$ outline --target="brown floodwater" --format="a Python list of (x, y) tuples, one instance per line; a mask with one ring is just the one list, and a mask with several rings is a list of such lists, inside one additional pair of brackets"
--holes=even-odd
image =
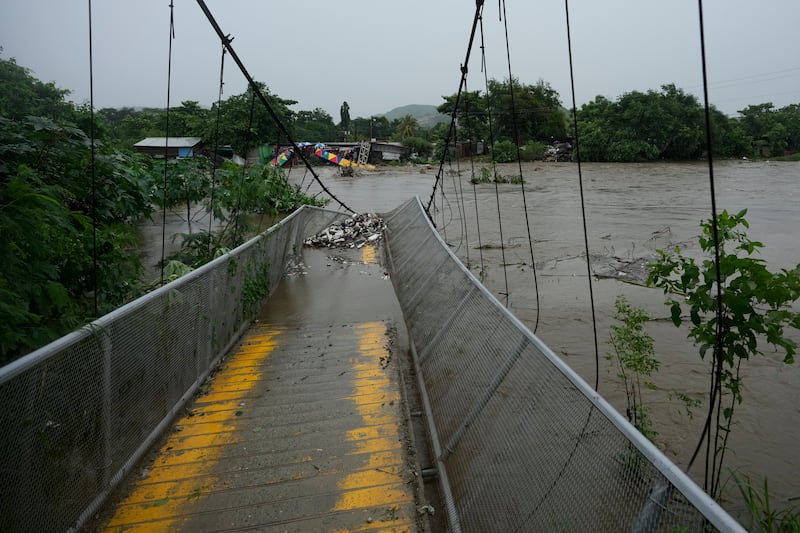
[[(582, 164), (586, 224), (592, 270), (600, 364), (599, 391), (624, 413), (625, 397), (615, 366), (605, 359), (616, 297), (621, 294), (656, 319), (648, 324), (661, 366), (653, 381), (659, 389), (646, 392), (660, 448), (679, 465), (686, 466), (700, 434), (709, 378), (708, 364), (700, 359), (697, 349), (686, 338), (686, 330), (672, 326), (662, 292), (627, 282), (641, 280), (657, 250), (679, 245), (687, 254), (698, 256), (699, 221), (711, 217), (708, 163)], [(595, 353), (577, 165), (568, 163), (531, 163), (523, 165), (524, 185), (470, 184), (473, 168), (468, 162), (446, 169), (441, 193), (436, 194), (435, 221), (447, 242), (488, 288), (591, 385), (595, 380)], [(800, 364), (784, 365), (782, 355), (766, 345), (763, 354), (748, 361), (743, 372), (743, 403), (737, 406), (723, 481), (731, 470), (750, 476), (757, 487), (767, 476), (774, 506), (797, 505), (800, 497), (800, 463), (795, 455), (800, 436)], [(749, 236), (765, 244), (761, 255), (771, 269), (792, 268), (800, 262), (800, 163), (742, 161), (719, 161), (714, 168), (718, 210), (748, 210)], [(437, 169), (418, 166), (388, 168), (344, 178), (331, 166), (318, 171), (327, 187), (356, 212), (388, 212), (416, 194), (428, 202)], [(668, 397), (673, 390), (705, 402), (689, 419), (679, 402)], [(302, 168), (290, 171), (290, 180), (315, 194), (320, 188)], [(739, 508), (739, 493), (731, 480), (724, 491), (728, 508)], [(518, 164), (498, 165), (499, 175), (518, 175)], [(698, 460), (691, 473), (702, 485), (702, 460)], [(800, 334), (793, 330), (789, 336), (800, 342)], [(479, 176), (481, 164), (475, 164), (474, 174)]]

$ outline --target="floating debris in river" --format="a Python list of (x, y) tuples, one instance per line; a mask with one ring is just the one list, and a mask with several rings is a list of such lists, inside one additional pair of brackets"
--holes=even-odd
[(314, 247), (341, 248), (360, 248), (369, 243), (377, 242), (381, 237), (384, 226), (383, 219), (374, 213), (366, 213), (362, 214), (356, 214), (342, 221), (335, 222), (316, 235), (306, 238), (304, 245)]

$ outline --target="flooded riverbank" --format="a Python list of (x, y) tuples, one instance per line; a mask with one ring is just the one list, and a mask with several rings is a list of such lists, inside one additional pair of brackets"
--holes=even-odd
[[(705, 405), (690, 419), (677, 401), (668, 399), (669, 392), (679, 392), (706, 402), (709, 370), (682, 330), (673, 326), (661, 291), (628, 283), (646, 272), (645, 264), (655, 257), (656, 250), (679, 245), (687, 254), (698, 255), (699, 222), (711, 215), (707, 163), (650, 163), (646, 164), (586, 164), (582, 166), (586, 221), (593, 278), (600, 362), (599, 391), (613, 404), (624, 411), (624, 392), (615, 367), (605, 359), (616, 297), (623, 293), (633, 305), (643, 308), (656, 319), (648, 325), (662, 367), (653, 380), (659, 389), (647, 393), (659, 445), (678, 465), (686, 465), (700, 434)], [(471, 184), (472, 167), (462, 162), (461, 168), (449, 168), (442, 184), (444, 196), (437, 192), (435, 222), (454, 251), (482, 278), (487, 287), (590, 384), (595, 382), (595, 351), (585, 258), (577, 164), (530, 163), (523, 166), (524, 185)], [(774, 505), (781, 509), (792, 504), (787, 499), (800, 497), (799, 470), (793, 453), (800, 434), (800, 365), (784, 365), (782, 355), (766, 347), (764, 356), (749, 361), (744, 372), (744, 401), (737, 409), (726, 466), (751, 477), (757, 487), (767, 476)], [(725, 161), (715, 165), (718, 210), (737, 211), (748, 208), (749, 237), (764, 243), (763, 255), (771, 270), (794, 267), (800, 260), (800, 240), (795, 236), (800, 223), (800, 163)], [(321, 168), (321, 177), (330, 190), (357, 212), (390, 210), (417, 193), (427, 204), (437, 169), (422, 167), (400, 167), (348, 177), (339, 176), (333, 168)], [(732, 507), (738, 507), (739, 494), (731, 481), (725, 493)], [(497, 166), (501, 175), (518, 174), (517, 164)], [(304, 173), (295, 169), (289, 178), (299, 185)], [(696, 465), (691, 474), (702, 483), (702, 469)], [(308, 192), (316, 192), (318, 185), (312, 184)], [(528, 226), (534, 250), (529, 247)], [(534, 280), (532, 258), (537, 270)]]

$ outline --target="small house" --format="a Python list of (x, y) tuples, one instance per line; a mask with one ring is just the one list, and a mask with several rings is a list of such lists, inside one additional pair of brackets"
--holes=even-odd
[(134, 149), (139, 152), (147, 154), (155, 158), (165, 158), (165, 152), (168, 159), (192, 157), (198, 154), (202, 146), (202, 139), (198, 137), (148, 137), (134, 144)]
[(403, 157), (407, 156), (409, 151), (403, 144), (398, 142), (378, 141), (372, 141), (371, 146), (369, 162), (378, 164), (385, 161), (399, 161)]

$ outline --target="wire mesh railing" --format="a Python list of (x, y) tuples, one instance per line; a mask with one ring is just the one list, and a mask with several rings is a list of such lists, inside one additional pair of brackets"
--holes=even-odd
[(304, 238), (345, 215), (331, 211), (306, 206), (239, 248), (0, 369), (0, 428), (0, 531), (65, 531), (82, 527), (198, 388), (215, 364), (241, 336), (263, 301), (278, 284), (288, 260), (302, 247)]
[(450, 531), (706, 531), (709, 525), (726, 532), (744, 529), (496, 300), (458, 260), (435, 231), (417, 198), (386, 215), (386, 239), (393, 284), (405, 318)]

